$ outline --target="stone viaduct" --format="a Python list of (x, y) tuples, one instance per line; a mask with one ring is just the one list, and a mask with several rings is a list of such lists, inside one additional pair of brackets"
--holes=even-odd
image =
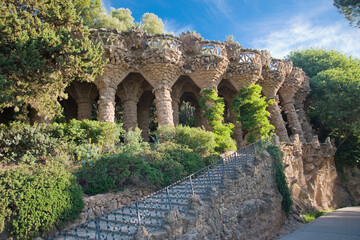
[(220, 97), (224, 98), (226, 108), (225, 115), (225, 121), (235, 124), (234, 137), (240, 147), (243, 142), (241, 124), (235, 122), (235, 115), (231, 105), (234, 98), (241, 88), (257, 83), (262, 86), (264, 95), (268, 99), (274, 99), (275, 103), (269, 106), (270, 120), (276, 129), (276, 133), (282, 142), (288, 142), (290, 137), (298, 133), (301, 142), (312, 141), (313, 135), (310, 124), (304, 110), (304, 101), (309, 92), (309, 79), (301, 69), (292, 66), (292, 62), (288, 60), (273, 59), (267, 50), (244, 49), (237, 42), (224, 42), (204, 40), (198, 33), (184, 33), (177, 37), (170, 35), (150, 35), (140, 30), (132, 30), (120, 33), (115, 30), (98, 29), (91, 32), (94, 43), (101, 43), (105, 50), (104, 57), (108, 59), (103, 75), (93, 83), (79, 82), (74, 82), (67, 89), (69, 99), (62, 101), (67, 118), (87, 119), (91, 118), (93, 104), (98, 103), (98, 121), (115, 122), (115, 109), (116, 99), (122, 103), (124, 129), (128, 130), (137, 126), (142, 130), (143, 138), (147, 141), (149, 134), (150, 107), (155, 102), (158, 125), (177, 125), (179, 121), (179, 110), (182, 102), (190, 102), (195, 109), (196, 117), (196, 126), (204, 126), (208, 128), (199, 107), (199, 100), (204, 89), (215, 89)]

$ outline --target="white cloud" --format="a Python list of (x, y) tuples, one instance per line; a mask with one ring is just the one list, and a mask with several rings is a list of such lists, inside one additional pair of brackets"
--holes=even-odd
[(170, 20), (166, 19), (162, 22), (164, 22), (164, 31), (167, 33), (173, 33), (177, 36), (183, 32), (191, 31), (195, 28), (191, 25), (182, 25), (178, 23), (174, 20)]
[(267, 33), (259, 39), (254, 40), (252, 44), (254, 48), (263, 49), (268, 49), (274, 57), (282, 58), (289, 54), (292, 50), (299, 49), (297, 50), (312, 48), (318, 48), (333, 49), (345, 53), (345, 54), (360, 57), (360, 46), (359, 42), (360, 36), (360, 30), (351, 28), (346, 21), (338, 21), (325, 26), (317, 24), (305, 14), (289, 19), (283, 28)]
[(223, 16), (225, 16), (229, 18), (231, 17), (230, 15), (230, 11), (231, 9), (227, 3), (227, 1), (225, 0), (207, 0), (204, 2), (208, 3), (210, 8), (212, 12), (217, 14), (218, 13), (220, 12)]
[(101, 0), (102, 5), (105, 9), (108, 14), (110, 12), (111, 4), (111, 0)]

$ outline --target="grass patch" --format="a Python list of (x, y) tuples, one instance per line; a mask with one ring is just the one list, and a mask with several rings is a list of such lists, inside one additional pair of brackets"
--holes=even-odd
[(332, 210), (325, 210), (323, 211), (315, 211), (307, 213), (302, 215), (302, 217), (305, 223), (309, 223), (313, 221), (317, 218), (327, 214), (330, 212), (334, 211)]

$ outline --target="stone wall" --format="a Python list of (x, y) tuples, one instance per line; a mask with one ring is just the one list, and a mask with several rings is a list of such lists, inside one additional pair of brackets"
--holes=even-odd
[(193, 195), (189, 200), (189, 208), (185, 214), (181, 214), (176, 210), (169, 212), (166, 217), (167, 224), (163, 230), (148, 234), (145, 228), (140, 229), (137, 239), (230, 239), (273, 239), (277, 234), (284, 223), (285, 217), (281, 205), (282, 198), (277, 189), (272, 166), (273, 161), (268, 153), (265, 150), (261, 155), (256, 158), (254, 162), (249, 162), (242, 168), (236, 168), (234, 176), (227, 176), (224, 180), (224, 185), (220, 187), (213, 187), (209, 188), (210, 194), (207, 199), (201, 200), (199, 196)]
[(295, 136), (290, 143), (281, 143), (281, 148), (284, 153), (284, 157), (285, 173), (287, 177), (292, 196), (298, 211), (302, 213), (311, 210), (321, 210), (334, 209), (343, 206), (351, 205), (349, 195), (342, 186), (337, 172), (335, 167), (334, 156), (336, 149), (331, 142), (329, 138), (323, 143), (320, 143), (315, 137), (311, 143), (304, 143), (300, 141), (298, 135)]
[(127, 186), (124, 191), (112, 192), (90, 196), (84, 196), (83, 200), (85, 205), (78, 219), (74, 222), (69, 223), (62, 229), (66, 229), (75, 226), (116, 209), (117, 209), (134, 201), (150, 194), (150, 193), (154, 191), (147, 187), (148, 188), (133, 186)]

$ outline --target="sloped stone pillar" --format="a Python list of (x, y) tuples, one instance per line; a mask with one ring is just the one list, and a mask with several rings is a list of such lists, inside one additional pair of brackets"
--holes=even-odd
[(298, 134), (301, 142), (305, 142), (305, 140), (300, 121), (299, 121), (297, 113), (295, 109), (294, 102), (294, 96), (304, 81), (305, 79), (305, 73), (301, 69), (297, 68), (293, 68), (290, 74), (286, 79), (282, 87), (280, 88), (279, 93), (282, 99), (282, 104), (284, 112), (286, 115), (290, 129), (291, 129), (292, 135)]
[(276, 134), (282, 142), (288, 142), (289, 140), (288, 134), (285, 125), (285, 123), (282, 117), (280, 109), (278, 103), (278, 98), (277, 93), (281, 87), (284, 83), (286, 76), (291, 72), (292, 68), (292, 63), (282, 60), (272, 59), (269, 66), (263, 67), (263, 73), (262, 71), (263, 78), (259, 82), (260, 86), (262, 87), (262, 91), (268, 100), (273, 99), (276, 101), (271, 105), (269, 105), (267, 110), (270, 112), (270, 123), (275, 126), (275, 130)]
[(138, 103), (137, 99), (133, 98), (128, 98), (123, 101), (124, 109), (123, 126), (126, 131), (135, 129), (137, 125), (137, 103)]
[(278, 102), (278, 96), (276, 96), (271, 99), (274, 99), (275, 101), (274, 103), (268, 106), (268, 110), (270, 113), (270, 122), (274, 127), (275, 125), (275, 132), (278, 137), (279, 137), (280, 141), (284, 142), (288, 142), (289, 140), (288, 134), (282, 117), (280, 107), (279, 109)]
[(111, 87), (106, 87), (99, 90), (100, 95), (98, 103), (98, 120), (102, 122), (114, 122), (115, 114), (115, 99), (116, 89), (115, 89)]
[(77, 117), (78, 115), (78, 120), (91, 119), (92, 103), (93, 102), (89, 99), (80, 99), (77, 101), (78, 105), (78, 112)]
[(286, 115), (289, 125), (290, 128), (292, 132), (292, 135), (298, 134), (301, 141), (304, 142), (304, 138), (301, 125), (299, 120), (298, 117), (297, 113), (295, 109), (293, 100), (289, 100), (282, 103), (282, 104), (284, 112)]
[(309, 79), (310, 78), (306, 77), (301, 87), (296, 93), (294, 97), (294, 103), (298, 116), (304, 135), (305, 138), (307, 142), (311, 142), (313, 138), (314, 135), (310, 121), (305, 111), (305, 107), (304, 104), (306, 97), (309, 93), (310, 92)]
[(170, 125), (174, 125), (173, 116), (172, 102), (171, 93), (171, 88), (165, 85), (159, 85), (153, 89), (153, 94), (155, 94), (156, 113), (158, 118), (158, 122), (159, 126)]

